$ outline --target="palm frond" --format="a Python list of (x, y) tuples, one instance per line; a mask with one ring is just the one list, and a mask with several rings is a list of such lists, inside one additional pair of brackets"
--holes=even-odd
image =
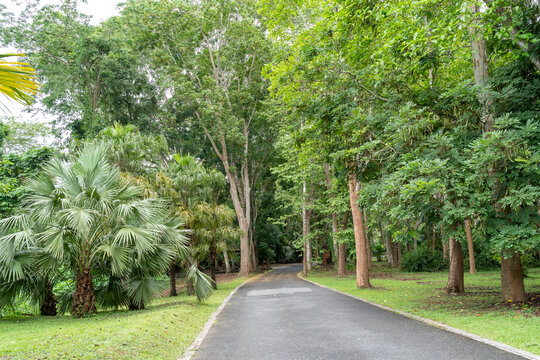
[(212, 287), (213, 280), (208, 276), (202, 272), (193, 264), (188, 271), (187, 281), (193, 283), (196, 296), (197, 296), (198, 301), (203, 301), (210, 297), (213, 291), (213, 285)]
[(36, 80), (35, 70), (27, 63), (21, 62), (16, 62), (3, 60), (4, 58), (16, 56), (24, 56), (21, 54), (2, 54), (0, 57), (0, 93), (22, 104), (30, 105), (34, 100), (34, 96), (37, 94), (39, 86)]

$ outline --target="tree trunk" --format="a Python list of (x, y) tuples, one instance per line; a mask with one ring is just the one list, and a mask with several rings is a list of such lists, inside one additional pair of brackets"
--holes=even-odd
[(349, 175), (349, 193), (351, 210), (353, 221), (353, 225), (355, 241), (356, 257), (356, 277), (357, 287), (362, 288), (370, 288), (371, 286), (369, 279), (369, 268), (367, 258), (366, 245), (366, 241), (364, 233), (363, 215), (357, 204), (359, 187), (360, 187), (355, 174), (351, 173)]
[(450, 250), (450, 266), (447, 285), (446, 290), (447, 294), (462, 294), (464, 291), (464, 267), (462, 249), (461, 244), (453, 238), (449, 239)]
[(259, 269), (258, 257), (257, 252), (257, 248), (256, 243), (254, 239), (253, 238), (250, 242), (251, 255), (251, 259), (252, 263), (251, 265), (252, 271), (258, 271)]
[[(336, 264), (338, 263), (339, 253), (338, 245), (335, 236), (338, 231), (338, 224), (337, 215), (334, 210), (331, 215), (332, 219), (332, 229), (333, 239), (334, 259)], [(331, 185), (330, 168), (329, 164), (325, 161), (324, 165), (326, 184), (328, 192), (332, 191), (331, 190)], [(330, 197), (333, 198), (333, 196), (330, 192)], [(338, 268), (338, 276), (339, 274), (339, 266)]]
[(436, 234), (435, 227), (433, 227), (432, 236), (432, 250), (436, 250)]
[(174, 260), (173, 260), (170, 265), (168, 271), (169, 278), (170, 282), (170, 287), (169, 296), (177, 296), (176, 283), (176, 264)]
[(40, 306), (40, 315), (45, 316), (56, 316), (57, 314), (56, 303), (56, 299), (53, 292), (53, 285), (47, 280), (45, 284), (44, 295), (44, 299)]
[(191, 281), (187, 281), (186, 284), (186, 291), (187, 295), (193, 295), (195, 294), (194, 283)]
[(311, 269), (311, 257), (312, 259), (311, 243), (309, 238), (310, 230), (310, 219), (311, 211), (307, 209), (307, 183), (305, 180), (303, 183), (303, 195), (304, 197), (302, 205), (302, 218), (303, 230), (304, 248), (304, 252), (306, 261), (304, 263), (305, 269), (304, 271), (306, 275)]
[(385, 237), (381, 219), (380, 220), (380, 216), (378, 220), (381, 239), (381, 242), (386, 248), (387, 261), (390, 266), (390, 267), (394, 267), (395, 260), (396, 260), (392, 250), (391, 242), (389, 241), (389, 237)]
[(145, 305), (144, 302), (138, 303), (137, 303), (132, 299), (131, 298), (128, 306), (129, 310), (133, 310), (131, 311), (137, 310), (141, 310), (145, 309)]
[(339, 230), (338, 225), (337, 215), (334, 211), (332, 214), (332, 231), (334, 255), (334, 260), (336, 265), (338, 263), (339, 251), (339, 247), (336, 240), (336, 235)]
[(441, 240), (443, 247), (443, 258), (446, 259), (448, 258), (448, 243), (446, 242), (445, 235), (444, 226), (441, 231)]
[(76, 289), (73, 296), (73, 302), (71, 311), (72, 315), (76, 317), (80, 317), (84, 315), (96, 313), (97, 312), (95, 304), (94, 289), (93, 283), (93, 279), (89, 269), (84, 268), (78, 272), (76, 279)]
[(506, 251), (501, 254), (501, 288), (503, 301), (508, 302), (514, 302), (516, 303), (525, 301), (525, 292), (523, 280), (523, 273), (521, 261), (519, 253)]
[(370, 241), (368, 228), (367, 223), (367, 212), (365, 208), (363, 210), (364, 228), (364, 232), (366, 240), (366, 254), (368, 261), (368, 267), (370, 271), (372, 268), (372, 256), (371, 245)]
[(470, 222), (468, 219), (464, 221), (464, 224), (466, 233), (468, 246), (469, 259), (470, 273), (475, 275), (476, 271), (475, 262), (474, 249)]
[(401, 243), (394, 243), (394, 244), (397, 248), (398, 264), (399, 268), (401, 266), (402, 258), (402, 247)]
[(216, 270), (217, 252), (215, 242), (216, 241), (212, 238), (210, 241), (209, 249), (210, 257), (210, 267), (211, 279), (213, 280), (212, 287), (217, 290)]
[[(346, 245), (344, 242), (339, 245), (338, 267), (338, 276), (342, 277), (345, 276), (346, 266)], [(342, 229), (342, 230), (346, 230), (349, 216), (349, 211), (345, 211), (343, 220)]]
[[(239, 227), (241, 231), (240, 244), (240, 267), (239, 276), (247, 276), (251, 270), (251, 262), (250, 257), (251, 253), (249, 237), (251, 224), (251, 188), (249, 185), (249, 174), (245, 171), (242, 176), (243, 185), (238, 182), (237, 174), (230, 168), (226, 155), (219, 152), (213, 143), (214, 149), (222, 161), (230, 186), (230, 194), (238, 221)], [(226, 145), (222, 139), (222, 149), (226, 150)]]
[(226, 251), (223, 251), (224, 260), (226, 269), (226, 273), (230, 273), (231, 271), (231, 267), (229, 261), (228, 255)]

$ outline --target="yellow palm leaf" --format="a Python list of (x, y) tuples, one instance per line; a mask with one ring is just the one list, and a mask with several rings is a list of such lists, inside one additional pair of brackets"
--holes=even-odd
[(28, 63), (18, 62), (12, 62), (3, 60), (3, 58), (18, 56), (24, 56), (21, 54), (0, 54), (0, 93), (20, 103), (29, 105), (34, 101), (34, 97), (38, 91), (39, 85), (36, 81), (35, 71)]

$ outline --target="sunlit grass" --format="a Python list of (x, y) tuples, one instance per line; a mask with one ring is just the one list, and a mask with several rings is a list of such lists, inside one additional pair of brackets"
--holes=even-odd
[[(462, 296), (447, 296), (444, 290), (447, 278), (447, 272), (429, 273), (400, 273), (377, 268), (371, 280), (374, 289), (357, 289), (353, 274), (339, 279), (334, 272), (315, 271), (309, 275), (308, 279), (326, 286), (381, 304), (427, 318), (540, 355), (540, 309), (536, 306), (525, 305), (521, 308), (515, 308), (502, 304), (500, 298), (500, 275), (499, 271), (480, 272), (475, 275), (465, 274), (466, 295)], [(525, 280), (526, 291), (540, 293), (540, 268), (528, 270), (528, 276)]]

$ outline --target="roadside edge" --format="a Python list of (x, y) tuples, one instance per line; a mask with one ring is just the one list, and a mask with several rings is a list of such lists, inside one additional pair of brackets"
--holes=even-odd
[(302, 280), (318, 286), (355, 299), (379, 308), (396, 313), (401, 315), (427, 324), (452, 333), (483, 343), (515, 355), (517, 355), (530, 360), (540, 360), (540, 356), (534, 354), (511, 346), (464, 331), (436, 321), (425, 318), (403, 311), (392, 308), (379, 304), (370, 301), (323, 285), (307, 279), (301, 276), (301, 272), (297, 273), (297, 277)]
[(195, 339), (191, 344), (185, 351), (181, 358), (177, 360), (191, 360), (196, 353), (201, 344), (219, 315), (232, 297), (237, 291), (240, 288), (248, 282), (253, 280), (267, 273), (266, 272), (247, 279), (241, 284), (234, 288), (210, 317), (200, 332)]

